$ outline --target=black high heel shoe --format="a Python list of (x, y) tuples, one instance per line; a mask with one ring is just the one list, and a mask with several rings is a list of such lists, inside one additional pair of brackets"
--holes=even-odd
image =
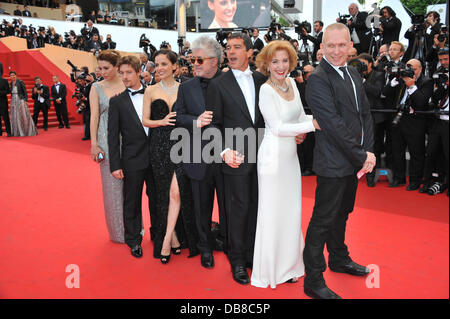
[(171, 255), (170, 254), (166, 256), (165, 255), (161, 255), (160, 258), (160, 260), (162, 264), (166, 264), (169, 263)]
[(171, 250), (174, 255), (180, 255), (181, 253), (181, 246), (177, 247), (172, 247)]

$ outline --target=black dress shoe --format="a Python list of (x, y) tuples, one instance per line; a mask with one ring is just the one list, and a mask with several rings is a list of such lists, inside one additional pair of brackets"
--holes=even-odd
[(214, 261), (213, 254), (211, 253), (202, 253), (201, 256), (201, 265), (205, 268), (213, 268), (214, 266)]
[(310, 288), (306, 286), (304, 286), (304, 290), (305, 294), (311, 298), (316, 299), (342, 299), (342, 298), (327, 287), (326, 286), (322, 288), (316, 289)]
[(60, 129), (64, 128), (64, 125), (61, 124), (57, 127)]
[(412, 182), (414, 183), (410, 183), (407, 187), (406, 190), (409, 191), (414, 191), (420, 188), (421, 183), (419, 182)]
[(143, 254), (143, 253), (142, 249), (140, 245), (137, 245), (132, 248), (131, 249), (131, 255), (137, 258), (141, 258)]
[(90, 137), (84, 137), (80, 140), (87, 141), (85, 140), (90, 140)]
[(245, 267), (243, 266), (235, 266), (233, 269), (233, 279), (240, 284), (245, 285), (249, 284), (250, 282), (248, 274)]
[(70, 125), (68, 125), (67, 124), (66, 129), (70, 129)]
[(394, 179), (392, 183), (389, 183), (388, 187), (395, 188), (393, 187), (398, 187), (406, 184), (406, 180)]
[(345, 265), (339, 267), (333, 268), (335, 267), (330, 267), (330, 268), (333, 272), (344, 273), (357, 276), (365, 276), (370, 273), (370, 271), (367, 267), (363, 266), (360, 265), (352, 261), (351, 262)]

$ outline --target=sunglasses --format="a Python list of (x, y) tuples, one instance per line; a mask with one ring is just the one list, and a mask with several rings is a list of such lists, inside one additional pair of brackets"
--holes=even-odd
[(204, 63), (204, 59), (205, 60), (213, 59), (213, 57), (203, 57), (205, 58), (199, 57), (191, 57), (190, 60), (191, 63), (194, 64), (197, 62), (200, 66), (201, 65)]

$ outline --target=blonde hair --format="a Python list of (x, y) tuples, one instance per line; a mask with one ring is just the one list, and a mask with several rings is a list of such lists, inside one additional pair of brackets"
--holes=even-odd
[(298, 59), (296, 52), (291, 43), (287, 41), (276, 40), (271, 42), (266, 46), (263, 49), (256, 57), (256, 65), (261, 73), (267, 76), (269, 75), (268, 68), (271, 61), (275, 55), (277, 51), (284, 51), (288, 54), (289, 60), (289, 72), (293, 71), (297, 65)]
[(405, 48), (403, 44), (401, 42), (397, 41), (392, 41), (389, 46), (389, 47), (393, 45), (397, 45), (400, 46), (400, 52), (404, 52), (403, 53), (405, 52)]

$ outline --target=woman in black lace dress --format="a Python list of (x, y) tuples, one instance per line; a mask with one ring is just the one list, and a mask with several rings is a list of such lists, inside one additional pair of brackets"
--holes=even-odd
[(189, 182), (183, 174), (181, 164), (174, 164), (170, 157), (170, 151), (176, 141), (170, 141), (170, 135), (175, 123), (176, 113), (171, 111), (173, 105), (177, 98), (179, 84), (174, 80), (173, 73), (176, 68), (177, 56), (173, 51), (162, 50), (155, 53), (156, 72), (161, 79), (159, 83), (148, 88), (145, 93), (144, 99), (143, 124), (152, 129), (150, 141), (151, 155), (151, 163), (154, 174), (157, 194), (157, 225), (155, 225), (154, 252), (154, 258), (160, 258), (163, 264), (169, 263), (171, 252), (177, 255), (181, 253), (181, 248), (189, 248), (191, 257), (198, 254), (197, 244), (198, 238), (192, 206), (192, 196)]

